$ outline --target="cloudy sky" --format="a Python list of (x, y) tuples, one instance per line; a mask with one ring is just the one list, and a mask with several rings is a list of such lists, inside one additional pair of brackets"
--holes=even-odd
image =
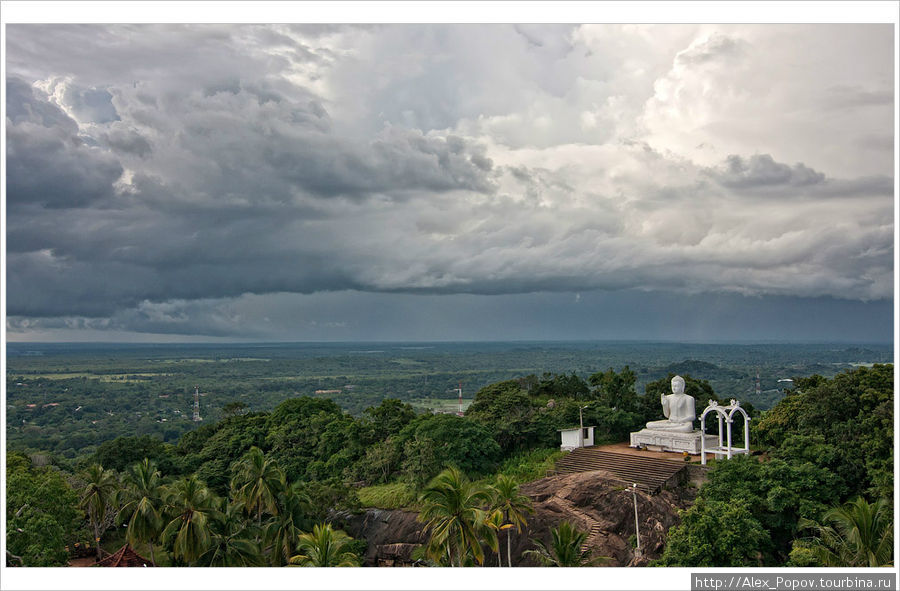
[(592, 339), (890, 341), (893, 335), (894, 233), (894, 42), (892, 25), (371, 25), (12, 25), (6, 28), (6, 223), (7, 336), (8, 340), (437, 340)]

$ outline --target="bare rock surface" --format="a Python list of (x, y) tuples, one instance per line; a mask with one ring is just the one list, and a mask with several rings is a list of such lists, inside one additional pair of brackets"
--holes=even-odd
[[(513, 565), (518, 566), (536, 566), (534, 561), (522, 556), (523, 551), (535, 548), (532, 538), (540, 540), (549, 547), (551, 540), (551, 530), (563, 521), (570, 521), (579, 529), (589, 533), (587, 544), (595, 556), (609, 557), (597, 566), (642, 566), (662, 555), (667, 531), (679, 522), (678, 510), (687, 508), (693, 500), (693, 489), (663, 490), (653, 495), (637, 490), (638, 522), (643, 556), (636, 557), (632, 544), (635, 528), (633, 492), (618, 482), (608, 480), (609, 475), (601, 471), (595, 471), (552, 476), (521, 485), (520, 491), (531, 498), (535, 511), (528, 519), (528, 525), (520, 534), (511, 529)], [(426, 544), (427, 535), (415, 512), (369, 509), (361, 515), (342, 515), (341, 526), (353, 537), (366, 539), (369, 544), (363, 563), (371, 567), (378, 563), (379, 549), (394, 544)], [(486, 551), (486, 564), (496, 566), (496, 554)], [(506, 534), (501, 532), (501, 551), (506, 558)]]

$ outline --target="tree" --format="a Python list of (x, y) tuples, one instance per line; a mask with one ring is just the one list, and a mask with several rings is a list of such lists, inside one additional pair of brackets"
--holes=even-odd
[(663, 555), (657, 564), (661, 566), (698, 567), (740, 567), (761, 566), (763, 555), (761, 549), (767, 549), (771, 544), (768, 533), (753, 515), (746, 500), (740, 499), (729, 501), (710, 501), (701, 496), (690, 509), (683, 513), (681, 524), (669, 531)]
[(140, 463), (135, 465), (126, 473), (125, 482), (125, 487), (122, 492), (124, 499), (117, 518), (118, 523), (128, 520), (126, 536), (129, 543), (135, 545), (139, 542), (146, 542), (149, 546), (151, 561), (155, 564), (154, 544), (162, 530), (163, 519), (160, 511), (162, 507), (162, 492), (160, 472), (156, 468), (156, 463), (145, 457)]
[(466, 412), (466, 418), (483, 425), (493, 437), (505, 455), (512, 453), (515, 449), (519, 451), (537, 446), (543, 441), (541, 430), (535, 427), (535, 415), (545, 406), (523, 389), (517, 380), (510, 380), (483, 387), (477, 392), (473, 401)]
[(519, 493), (518, 485), (514, 478), (504, 475), (500, 475), (493, 487), (494, 498), (493, 503), (493, 508), (499, 511), (503, 519), (503, 524), (506, 528), (507, 554), (507, 566), (512, 566), (511, 553), (511, 530), (514, 526), (517, 533), (521, 533), (522, 528), (527, 524), (527, 515), (534, 512), (530, 498), (525, 495)]
[(282, 488), (278, 495), (278, 511), (266, 526), (264, 540), (270, 554), (270, 561), (273, 566), (283, 566), (288, 563), (295, 550), (298, 536), (313, 526), (311, 518), (312, 510), (312, 502), (299, 482)]
[(168, 474), (172, 474), (174, 467), (173, 457), (174, 447), (165, 443), (154, 437), (147, 435), (141, 436), (121, 436), (109, 441), (100, 444), (93, 456), (93, 462), (118, 472), (123, 472), (131, 466), (145, 458), (153, 460)]
[(223, 409), (223, 415), (227, 418), (244, 414), (248, 410), (248, 406), (244, 402), (240, 401), (234, 401), (224, 405), (222, 411)]
[(489, 528), (484, 525), (489, 516), (482, 507), (491, 501), (490, 491), (484, 487), (469, 481), (459, 469), (451, 467), (438, 474), (421, 494), (420, 498), (423, 508), (417, 519), (424, 522), (430, 535), (427, 551), (428, 556), (438, 562), (446, 561), (452, 566), (463, 566), (465, 556), (472, 556), (480, 565), (485, 560), (481, 543)]
[(812, 541), (811, 550), (820, 563), (815, 566), (840, 567), (878, 567), (893, 566), (893, 526), (890, 503), (885, 499), (879, 499), (870, 505), (863, 497), (858, 497), (852, 501), (831, 509), (825, 513), (824, 520), (828, 525), (821, 525), (811, 520), (800, 520), (800, 528), (814, 530), (819, 536)]
[(588, 533), (580, 531), (571, 523), (567, 521), (562, 521), (559, 526), (551, 530), (551, 542), (549, 547), (539, 540), (533, 540), (537, 549), (524, 551), (524, 555), (533, 557), (544, 566), (565, 567), (575, 567), (592, 566), (604, 558), (591, 558), (592, 551), (588, 549), (583, 549), (588, 537)]
[[(233, 464), (238, 461), (254, 446), (264, 449), (268, 426), (268, 416), (260, 412), (229, 417), (219, 422), (213, 432), (199, 435), (188, 442), (184, 449), (194, 450), (199, 446), (199, 451), (191, 451), (183, 460), (186, 472), (196, 472), (197, 476), (206, 483), (210, 490), (221, 496), (227, 495), (233, 473), (232, 468)], [(198, 431), (208, 428), (204, 425)]]
[(68, 557), (66, 546), (87, 538), (88, 534), (83, 529), (83, 513), (78, 509), (79, 497), (58, 471), (50, 467), (32, 467), (29, 459), (21, 453), (10, 451), (7, 456), (6, 477), (6, 529), (8, 553), (17, 557), (21, 566), (66, 566)]
[(360, 562), (359, 556), (349, 549), (354, 540), (341, 530), (333, 530), (330, 524), (317, 524), (310, 533), (303, 533), (298, 538), (298, 547), (301, 553), (291, 557), (289, 561), (289, 565), (312, 567), (338, 567), (359, 566)]
[(242, 517), (244, 510), (242, 503), (229, 503), (225, 498), (219, 501), (219, 507), (217, 511), (211, 513), (210, 530), (211, 535), (209, 547), (199, 559), (198, 563), (205, 566), (220, 567), (234, 567), (263, 566), (264, 562), (262, 553), (259, 544), (249, 535), (250, 531)]
[(626, 365), (620, 373), (611, 368), (604, 372), (597, 372), (589, 377), (588, 383), (596, 389), (594, 396), (602, 404), (608, 407), (630, 412), (638, 412), (640, 405), (635, 387), (637, 375)]
[(244, 501), (247, 507), (256, 509), (258, 527), (262, 527), (262, 515), (264, 510), (272, 514), (277, 513), (277, 492), (285, 487), (285, 476), (274, 460), (266, 458), (264, 453), (257, 447), (253, 446), (247, 453), (242, 460), (233, 467), (234, 476), (232, 482), (232, 489), (236, 497)]
[(175, 559), (184, 564), (195, 563), (211, 546), (211, 527), (210, 520), (214, 515), (217, 499), (195, 475), (191, 475), (174, 482), (168, 489), (166, 497), (166, 506), (171, 519), (164, 529), (161, 537), (166, 543), (171, 545), (172, 553)]
[(463, 417), (445, 414), (421, 416), (404, 428), (398, 436), (400, 442), (404, 444), (412, 439), (421, 442), (432, 441), (435, 461), (433, 473), (424, 472), (422, 477), (426, 480), (434, 476), (437, 471), (452, 464), (467, 473), (476, 474), (485, 474), (494, 469), (501, 456), (500, 448), (491, 436), (490, 432), (478, 423)]
[(718, 462), (708, 474), (709, 480), (701, 490), (700, 496), (709, 501), (725, 503), (742, 500), (754, 519), (769, 533), (765, 545), (755, 549), (761, 553), (765, 564), (782, 564), (789, 554), (792, 540), (797, 536), (799, 518), (818, 519), (832, 505), (838, 501), (839, 479), (832, 473), (809, 462), (788, 462), (778, 458), (763, 462), (754, 457), (743, 455), (727, 461)]
[[(277, 406), (267, 417), (265, 429), (265, 443), (273, 458), (278, 461), (283, 470), (288, 481), (292, 482), (298, 479), (307, 477), (307, 472), (315, 461), (323, 462), (320, 468), (324, 469), (324, 463), (330, 459), (330, 453), (323, 453), (322, 445), (322, 437), (329, 424), (335, 421), (344, 421), (346, 417), (342, 409), (330, 399), (301, 397), (288, 399)], [(319, 469), (318, 464), (313, 469)]]
[(94, 540), (96, 544), (97, 560), (102, 558), (100, 543), (101, 536), (109, 525), (106, 520), (112, 509), (111, 502), (119, 486), (115, 473), (110, 470), (105, 470), (100, 464), (94, 464), (89, 467), (84, 475), (86, 483), (82, 491), (79, 507), (86, 511), (94, 536)]
[(382, 441), (400, 432), (400, 430), (416, 418), (415, 409), (409, 404), (394, 398), (384, 398), (378, 406), (366, 408), (363, 415), (368, 418), (373, 428), (375, 441)]
[(894, 399), (893, 365), (876, 365), (870, 368), (862, 367), (836, 375), (832, 380), (816, 376), (796, 379), (794, 388), (756, 423), (754, 433), (757, 443), (781, 449), (781, 456), (802, 451), (785, 445), (792, 436), (814, 437), (819, 445), (831, 446), (824, 455), (811, 458), (815, 463), (834, 472), (842, 481), (844, 497), (866, 494), (878, 498), (893, 498), (893, 421)]

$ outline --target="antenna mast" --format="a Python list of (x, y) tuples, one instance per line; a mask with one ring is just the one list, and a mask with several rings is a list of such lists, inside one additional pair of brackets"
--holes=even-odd
[(459, 396), (458, 401), (458, 410), (457, 415), (461, 417), (464, 416), (462, 405), (462, 391), (461, 382), (459, 382), (458, 385), (458, 392)]
[(194, 422), (198, 422), (202, 420), (200, 416), (199, 403), (199, 386), (195, 386), (194, 400), (193, 409), (193, 418), (192, 416)]

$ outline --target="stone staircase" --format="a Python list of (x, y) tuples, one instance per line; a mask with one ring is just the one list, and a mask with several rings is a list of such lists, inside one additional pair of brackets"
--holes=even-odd
[(675, 484), (686, 465), (684, 461), (666, 460), (605, 451), (596, 448), (588, 447), (573, 450), (558, 461), (555, 468), (556, 473), (561, 474), (592, 471), (602, 471), (609, 475), (610, 479), (622, 482), (626, 486), (636, 483), (639, 489), (652, 494), (657, 492), (666, 484)]

